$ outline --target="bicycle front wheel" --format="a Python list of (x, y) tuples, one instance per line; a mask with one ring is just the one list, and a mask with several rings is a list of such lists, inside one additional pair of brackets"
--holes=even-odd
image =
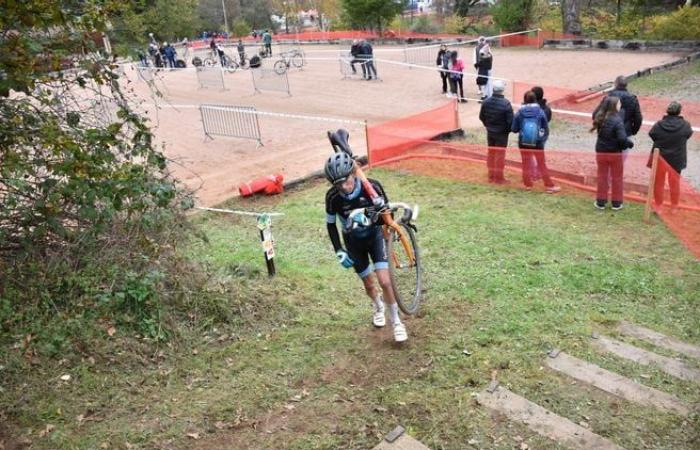
[(226, 69), (228, 73), (234, 73), (238, 68), (239, 67), (237, 63), (236, 62), (232, 60), (228, 60), (227, 63)]
[(204, 61), (204, 66), (207, 67), (212, 67), (217, 63), (211, 58), (206, 58)]
[(281, 75), (285, 73), (287, 69), (287, 65), (284, 60), (280, 60), (274, 63), (274, 71), (279, 75)]
[(403, 223), (397, 223), (402, 233), (393, 228), (389, 228), (388, 246), (390, 279), (399, 308), (408, 315), (415, 315), (419, 308), (422, 297), (422, 279), (420, 257), (417, 239), (413, 228)]

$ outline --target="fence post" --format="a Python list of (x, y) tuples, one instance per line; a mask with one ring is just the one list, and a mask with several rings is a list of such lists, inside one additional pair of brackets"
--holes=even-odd
[(367, 152), (367, 165), (369, 169), (371, 166), (371, 157), (370, 142), (368, 128), (367, 120), (365, 118), (364, 123), (365, 133)]
[(455, 129), (461, 128), (460, 127), (459, 110), (458, 106), (457, 99), (454, 99), (453, 102), (454, 109), (455, 125)]
[(644, 220), (646, 223), (650, 223), (651, 207), (655, 187), (656, 177), (659, 155), (659, 149), (654, 147), (652, 158), (652, 164), (646, 201), (644, 215)]

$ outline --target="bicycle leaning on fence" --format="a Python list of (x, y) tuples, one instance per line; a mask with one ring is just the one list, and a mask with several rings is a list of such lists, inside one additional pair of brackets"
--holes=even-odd
[[(387, 244), (389, 264), (389, 271), (391, 283), (398, 306), (405, 314), (415, 315), (418, 311), (422, 298), (422, 277), (419, 246), (416, 235), (418, 227), (412, 222), (418, 218), (418, 205), (411, 208), (408, 204), (400, 202), (391, 202), (384, 204), (382, 199), (377, 193), (363, 172), (352, 153), (348, 141), (349, 134), (346, 130), (340, 129), (335, 132), (328, 132), (328, 137), (335, 152), (345, 152), (354, 159), (354, 174), (360, 181), (363, 188), (372, 201), (374, 207), (354, 210), (350, 212), (348, 223), (356, 223), (353, 219), (355, 215), (364, 214), (375, 224), (379, 220), (383, 222), (382, 230)], [(394, 214), (400, 210), (404, 212), (398, 220), (394, 220)]]
[(304, 55), (302, 51), (297, 49), (293, 49), (286, 52), (280, 52), (281, 59), (275, 62), (274, 67), (274, 71), (279, 75), (284, 74), (290, 66), (290, 65), (296, 68), (302, 68), (305, 63)]

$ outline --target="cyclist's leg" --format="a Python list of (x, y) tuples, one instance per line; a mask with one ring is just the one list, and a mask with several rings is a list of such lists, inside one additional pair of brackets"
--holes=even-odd
[[(390, 318), (395, 328), (401, 324), (398, 305), (395, 296), (389, 272), (389, 259), (387, 244), (381, 229), (381, 227), (376, 227), (376, 231), (373, 236), (373, 241), (370, 250), (370, 255), (374, 264), (376, 277), (382, 290), (385, 303), (389, 306)], [(405, 329), (401, 326), (403, 338), (399, 339), (395, 329), (395, 337), (399, 340), (404, 340), (407, 338)]]

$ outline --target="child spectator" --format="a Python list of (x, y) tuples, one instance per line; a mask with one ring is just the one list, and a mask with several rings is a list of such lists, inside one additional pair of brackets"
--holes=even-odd
[[(451, 97), (457, 97), (458, 101), (464, 103), (468, 102), (464, 96), (463, 87), (463, 77), (464, 63), (458, 56), (457, 51), (452, 51), (450, 54), (449, 72), (451, 89)], [(458, 88), (459, 90), (459, 96), (458, 93)]]

